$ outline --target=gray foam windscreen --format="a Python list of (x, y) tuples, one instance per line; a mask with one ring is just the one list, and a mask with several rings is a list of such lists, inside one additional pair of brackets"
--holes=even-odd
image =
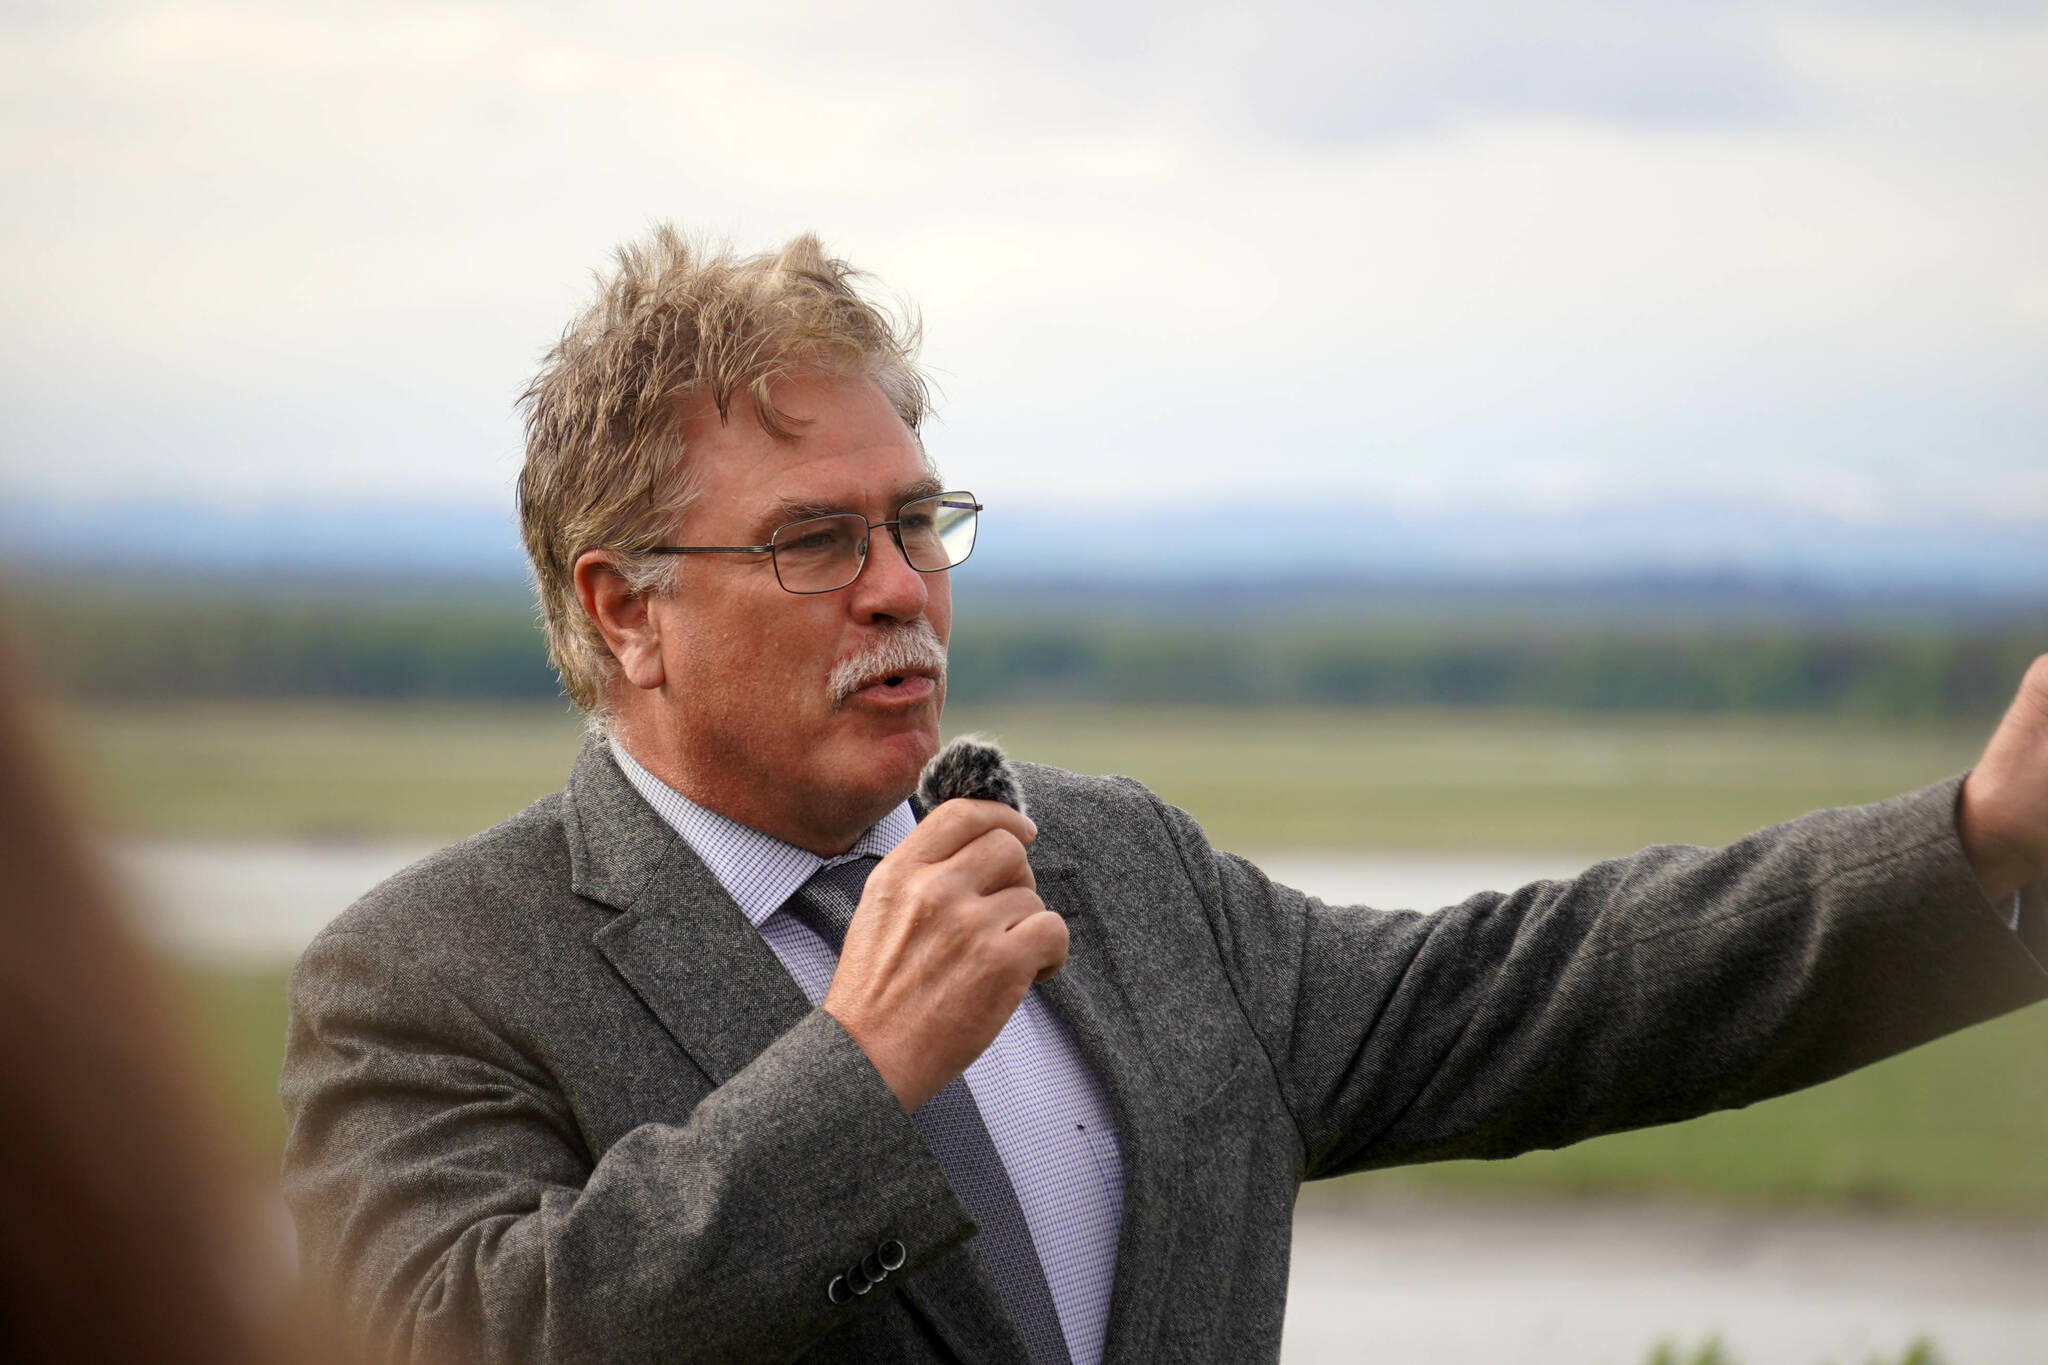
[(918, 798), (928, 811), (949, 799), (961, 798), (997, 801), (1026, 814), (1026, 804), (1014, 769), (998, 745), (983, 736), (962, 736), (947, 744), (925, 768), (918, 784)]

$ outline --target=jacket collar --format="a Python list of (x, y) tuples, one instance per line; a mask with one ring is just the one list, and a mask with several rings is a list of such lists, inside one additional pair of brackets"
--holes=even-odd
[(696, 853), (631, 786), (602, 740), (587, 740), (571, 773), (564, 817), (574, 892), (622, 912), (599, 929), (593, 942), (716, 1086), (724, 1083), (809, 1013), (811, 1005), (762, 938)]

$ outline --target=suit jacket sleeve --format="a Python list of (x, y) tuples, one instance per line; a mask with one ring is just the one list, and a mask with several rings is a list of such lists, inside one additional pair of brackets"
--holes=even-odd
[(1210, 850), (1193, 819), (1153, 798), (1206, 914), (1227, 976), (1300, 1132), (1305, 1177), (1460, 1157), (1498, 1157), (1739, 1105), (1812, 1084), (2044, 996), (2048, 977), (1985, 897), (1957, 842), (1953, 813), (1960, 778), (1875, 805), (1817, 812), (1719, 848), (1655, 847), (1562, 881), (1545, 881), (1427, 914), (1333, 907), (1271, 882), (1244, 860)]
[(314, 942), (295, 971), (283, 1096), (290, 1121), (286, 1187), (312, 1278), (341, 1288), (351, 1320), (371, 1324), (375, 1354), (395, 1361), (786, 1360), (864, 1307), (829, 1304), (813, 1266), (858, 1263), (886, 1228), (910, 1250), (909, 1273), (963, 1239), (972, 1227), (899, 1104), (858, 1047), (829, 1015), (815, 1010), (675, 1124), (643, 1123), (595, 1158), (582, 1142), (550, 1060), (521, 1045), (523, 1030), (436, 967), (429, 948), (376, 934), (329, 930)]

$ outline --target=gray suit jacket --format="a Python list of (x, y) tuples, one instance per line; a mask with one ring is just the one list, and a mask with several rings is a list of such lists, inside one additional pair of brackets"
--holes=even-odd
[[(282, 1092), (289, 1123), (285, 1186), (310, 1274), (330, 1278), (389, 1360), (1025, 1362), (1023, 1342), (965, 1244), (973, 1228), (916, 1130), (856, 1044), (802, 993), (702, 864), (592, 743), (561, 794), (392, 878), (323, 931), (297, 966)], [(1816, 813), (1717, 850), (1671, 846), (1429, 914), (1324, 906), (1209, 848), (1195, 822), (1128, 779), (1097, 779), (1026, 765), (1025, 784), (1041, 833), (1030, 854), (1043, 898), (1071, 927), (1071, 962), (1043, 991), (1107, 1084), (1119, 1121), (1128, 1181), (1106, 1357), (1117, 1362), (1272, 1360), (1279, 1348), (1294, 1196), (1301, 1180), (1403, 1163), (1512, 1153), (1748, 1102), (1814, 1082), (2043, 996), (2048, 978), (1985, 901), (1957, 842), (1954, 781), (1873, 806)], [(830, 1279), (891, 1239), (908, 1250), (904, 1266), (851, 1305), (827, 1300)]]

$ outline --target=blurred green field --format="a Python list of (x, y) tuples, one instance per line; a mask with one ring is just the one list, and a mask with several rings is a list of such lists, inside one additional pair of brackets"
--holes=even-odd
[[(1873, 800), (1947, 776), (1972, 762), (1987, 729), (1953, 722), (1898, 723), (1805, 716), (1655, 715), (1481, 710), (1017, 707), (949, 711), (947, 732), (990, 731), (1017, 756), (1085, 771), (1129, 773), (1196, 815), (1219, 846), (1253, 850), (1291, 849), (1555, 851), (1606, 856), (1657, 842), (1720, 842), (1815, 807)], [(73, 756), (87, 805), (113, 831), (215, 839), (457, 838), (493, 823), (561, 784), (582, 734), (578, 720), (557, 706), (517, 703), (248, 703), (73, 709), (50, 718), (59, 749)]]
[[(948, 731), (990, 730), (1020, 756), (1090, 771), (1127, 771), (1197, 814), (1219, 845), (1249, 849), (1547, 851), (1603, 856), (1659, 841), (1718, 842), (1816, 806), (1875, 799), (1965, 768), (1982, 742), (1982, 727), (1776, 717), (1589, 716), (1583, 713), (1007, 708), (949, 716)], [(1328, 1194), (1424, 1189), (1480, 1193), (1672, 1196), (1753, 1203), (1854, 1205), (2048, 1220), (2048, 1012), (2036, 1007), (1810, 1091), (1737, 1112), (1495, 1163), (1460, 1162), (1354, 1178), (1323, 1189)], [(51, 717), (55, 747), (70, 756), (84, 802), (119, 833), (210, 839), (454, 838), (494, 821), (559, 784), (581, 736), (577, 720), (553, 707), (482, 704), (264, 704), (74, 710)], [(283, 970), (232, 971), (183, 966), (179, 979), (201, 1053), (235, 1130), (252, 1153), (269, 1161), (282, 1137), (274, 1090), (284, 1031)]]

